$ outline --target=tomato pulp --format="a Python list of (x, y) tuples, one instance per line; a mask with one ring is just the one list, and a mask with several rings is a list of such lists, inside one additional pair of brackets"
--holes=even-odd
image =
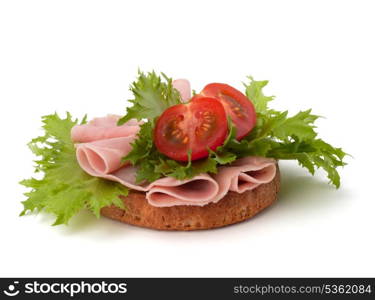
[(231, 120), (236, 128), (236, 138), (239, 140), (248, 134), (254, 127), (256, 123), (256, 114), (254, 106), (252, 102), (242, 93), (236, 89), (226, 84), (218, 83), (212, 83), (205, 86), (201, 93), (194, 97), (197, 98), (212, 97), (218, 99), (222, 103), (227, 114), (230, 116)]
[(191, 150), (191, 159), (196, 160), (202, 158), (207, 157), (209, 153), (207, 148), (214, 150), (223, 143), (228, 133), (228, 127), (225, 109), (220, 101), (214, 98), (201, 96), (198, 100), (193, 98), (188, 104), (180, 104), (167, 108), (157, 120), (154, 132), (154, 141), (157, 148), (160, 152), (173, 159), (179, 161), (188, 161), (188, 154)]

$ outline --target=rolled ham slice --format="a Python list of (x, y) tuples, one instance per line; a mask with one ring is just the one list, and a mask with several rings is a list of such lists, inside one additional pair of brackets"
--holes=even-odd
[[(82, 169), (92, 176), (98, 177), (118, 182), (131, 189), (139, 191), (146, 192), (146, 198), (151, 205), (159, 207), (165, 207), (179, 205), (195, 205), (202, 206), (208, 204), (214, 196), (218, 194), (219, 188), (218, 184), (212, 177), (207, 174), (202, 174), (187, 180), (180, 180), (170, 177), (161, 178), (151, 183), (136, 184), (136, 167), (129, 165), (125, 165), (119, 168), (121, 158), (126, 154), (120, 154), (122, 150), (112, 148), (114, 139), (110, 139), (107, 147), (102, 148), (97, 146), (97, 142), (83, 144), (77, 145), (77, 159)], [(121, 143), (115, 144), (120, 145)]]
[[(119, 131), (114, 130), (118, 120), (118, 116), (107, 116), (107, 117), (95, 119), (87, 124), (73, 127), (72, 132), (72, 139), (76, 142), (89, 140), (90, 142), (76, 143), (76, 154), (78, 162), (82, 169), (92, 176), (106, 179), (118, 182), (131, 189), (139, 191), (146, 192), (146, 197), (150, 204), (161, 207), (179, 205), (204, 205), (210, 202), (213, 197), (218, 193), (219, 187), (217, 183), (212, 177), (207, 174), (202, 174), (187, 180), (178, 180), (171, 177), (165, 177), (150, 183), (145, 182), (140, 184), (136, 184), (136, 167), (129, 164), (125, 164), (121, 163), (121, 159), (131, 151), (131, 144), (134, 140), (139, 130), (139, 126), (134, 119), (121, 126), (122, 137), (118, 137)], [(127, 131), (127, 127), (138, 127)]]
[(227, 193), (229, 191), (233, 191), (239, 193), (254, 189), (261, 184), (269, 183), (273, 180), (276, 174), (276, 161), (273, 159), (253, 156), (249, 156), (236, 160), (229, 166), (220, 167), (217, 174), (213, 175), (213, 177), (217, 182), (219, 186), (219, 191), (215, 198), (211, 202), (216, 202), (223, 198)]
[(133, 134), (132, 136), (113, 138), (91, 142), (78, 144), (76, 146), (76, 153), (79, 164), (87, 173), (93, 176), (99, 177), (105, 174), (109, 174), (119, 169), (122, 166), (121, 159), (131, 151), (131, 144), (134, 140), (135, 136)]
[(272, 159), (260, 157), (246, 157), (237, 160), (229, 166), (220, 167), (217, 174), (211, 176), (207, 174), (201, 174), (189, 180), (180, 181), (170, 177), (166, 177), (158, 180), (149, 185), (146, 197), (149, 203), (154, 206), (165, 207), (179, 205), (190, 205), (203, 206), (211, 203), (215, 203), (222, 199), (230, 191), (241, 193), (254, 189), (258, 186), (272, 181), (276, 174), (276, 161)]
[(214, 197), (218, 194), (219, 188), (218, 183), (210, 176), (204, 173), (196, 176), (191, 179), (181, 181), (171, 177), (166, 177), (156, 180), (149, 186), (149, 190), (146, 195), (147, 200), (151, 205), (159, 207), (167, 207), (179, 205), (190, 205), (203, 206), (211, 202)]

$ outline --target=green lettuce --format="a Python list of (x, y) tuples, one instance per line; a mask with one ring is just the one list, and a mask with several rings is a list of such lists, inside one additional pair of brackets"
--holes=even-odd
[[(340, 184), (340, 178), (337, 168), (345, 165), (344, 158), (347, 154), (340, 148), (336, 148), (319, 138), (316, 130), (315, 121), (320, 117), (311, 113), (311, 109), (299, 112), (289, 117), (288, 111), (277, 111), (269, 107), (269, 102), (274, 100), (274, 96), (264, 96), (263, 89), (269, 81), (255, 81), (252, 77), (248, 77), (249, 82), (244, 84), (246, 96), (253, 102), (257, 115), (257, 124), (250, 133), (240, 141), (235, 140), (235, 129), (229, 120), (229, 132), (225, 144), (210, 152), (209, 156), (204, 159), (183, 163), (172, 160), (157, 151), (152, 139), (155, 119), (163, 109), (159, 109), (142, 126), (138, 137), (133, 144), (133, 149), (123, 160), (129, 160), (138, 167), (137, 178), (138, 183), (144, 180), (151, 182), (163, 176), (170, 176), (181, 180), (191, 178), (202, 172), (216, 173), (219, 166), (228, 164), (239, 158), (247, 156), (260, 156), (273, 158), (281, 160), (295, 160), (312, 174), (320, 167), (325, 171), (330, 182), (338, 188)], [(158, 89), (153, 91), (158, 95), (153, 98), (161, 98), (171, 90), (165, 85), (158, 85)], [(139, 78), (140, 82), (133, 85), (140, 86), (142, 81), (154, 81), (154, 73), (149, 73), (145, 78)], [(141, 97), (137, 99), (143, 103), (147, 101)], [(133, 108), (137, 108), (137, 101), (135, 100)]]
[(171, 78), (168, 78), (163, 72), (159, 77), (154, 71), (146, 74), (138, 70), (138, 79), (131, 84), (130, 89), (135, 98), (128, 101), (133, 105), (127, 108), (126, 114), (119, 120), (118, 124), (121, 125), (133, 118), (140, 120), (145, 119), (152, 120), (156, 117), (162, 114), (163, 111), (169, 107), (181, 103), (181, 98), (179, 92), (173, 87)]
[(45, 211), (53, 214), (57, 217), (53, 225), (67, 224), (71, 217), (84, 208), (89, 209), (99, 218), (101, 208), (112, 204), (123, 209), (125, 208), (122, 201), (118, 195), (128, 195), (128, 189), (120, 184), (110, 181), (90, 176), (82, 170), (77, 162), (74, 145), (70, 137), (70, 132), (72, 127), (77, 124), (83, 124), (87, 121), (85, 117), (81, 122), (72, 119), (71, 115), (68, 112), (66, 118), (60, 118), (57, 114), (47, 115), (42, 118), (43, 123), (43, 127), (45, 134), (32, 140), (29, 144), (31, 151), (40, 158), (35, 161), (35, 172), (43, 174), (41, 179), (32, 178), (21, 181), (20, 183), (31, 190), (25, 194), (27, 198), (23, 203), (24, 208), (20, 215), (24, 215), (29, 211)]

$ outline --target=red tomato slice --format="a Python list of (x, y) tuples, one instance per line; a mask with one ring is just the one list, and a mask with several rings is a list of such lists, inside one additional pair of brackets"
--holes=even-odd
[(199, 99), (190, 101), (188, 104), (179, 104), (171, 107), (164, 111), (162, 115), (157, 120), (154, 132), (154, 141), (157, 148), (160, 152), (175, 160), (182, 161), (188, 161), (188, 151), (191, 150), (191, 159), (195, 160), (209, 156), (207, 148), (214, 150), (219, 146), (223, 144), (228, 132), (226, 113), (222, 104), (216, 98), (202, 97)]
[(212, 83), (207, 85), (206, 85), (200, 94), (196, 96), (197, 98), (204, 97), (213, 97), (218, 99), (223, 105), (227, 113), (230, 117), (233, 123), (236, 128), (236, 138), (239, 140), (245, 136), (252, 130), (256, 123), (256, 114), (254, 106), (252, 102), (242, 93), (236, 89), (226, 84), (216, 83)]

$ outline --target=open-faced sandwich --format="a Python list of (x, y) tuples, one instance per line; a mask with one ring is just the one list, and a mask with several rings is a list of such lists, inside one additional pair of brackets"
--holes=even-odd
[(270, 205), (276, 200), (280, 185), (279, 160), (296, 160), (312, 174), (319, 168), (324, 168), (332, 185), (340, 187), (340, 178), (336, 168), (345, 165), (343, 161), (346, 153), (317, 137), (314, 124), (318, 116), (311, 114), (311, 110), (302, 111), (290, 117), (287, 111), (280, 112), (267, 107), (273, 97), (264, 96), (262, 89), (268, 81), (256, 81), (249, 77), (243, 93), (227, 84), (213, 83), (206, 85), (201, 92), (192, 94), (188, 80), (172, 80), (164, 75), (158, 76), (155, 72), (145, 73), (139, 72), (137, 80), (129, 87), (134, 95), (124, 116), (110, 115), (86, 121), (86, 117), (80, 122), (68, 113), (64, 119), (55, 114), (43, 117), (45, 135), (32, 140), (29, 146), (39, 158), (36, 162), (36, 172), (42, 172), (40, 178), (33, 178), (20, 182), (31, 190), (26, 193), (22, 215), (29, 211), (45, 211), (56, 215), (55, 224), (67, 224), (69, 219), (83, 208), (89, 209), (97, 216), (103, 215), (127, 223), (156, 229), (171, 230), (191, 230), (215, 228), (239, 222), (251, 217)]

